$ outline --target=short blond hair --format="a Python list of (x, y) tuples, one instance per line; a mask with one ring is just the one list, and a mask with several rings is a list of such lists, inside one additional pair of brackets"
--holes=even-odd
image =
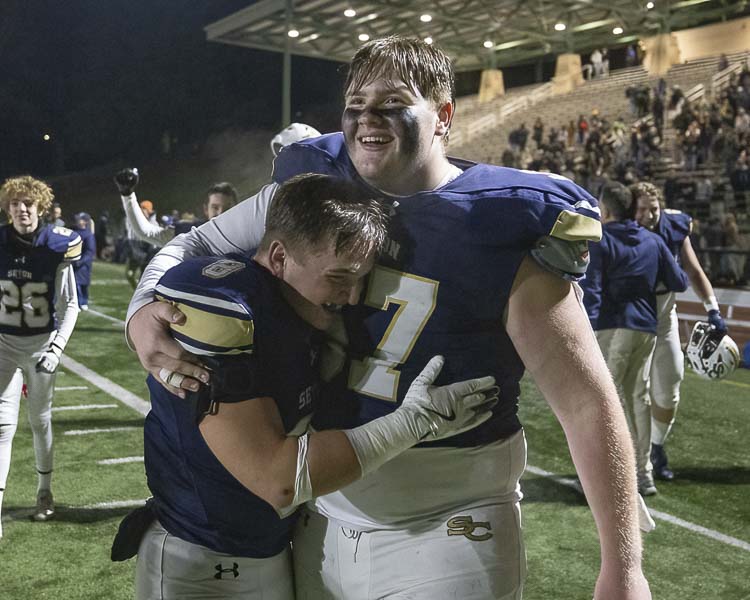
[(0, 188), (0, 208), (7, 213), (11, 201), (20, 198), (28, 198), (35, 204), (40, 215), (46, 213), (52, 205), (54, 199), (54, 195), (51, 187), (44, 182), (27, 175), (7, 179)]

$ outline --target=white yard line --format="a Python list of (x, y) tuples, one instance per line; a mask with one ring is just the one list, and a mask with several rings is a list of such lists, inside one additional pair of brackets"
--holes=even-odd
[[(648, 508), (650, 513), (654, 519), (661, 520), (715, 540), (750, 552), (750, 543), (721, 533), (717, 531), (701, 526), (679, 518), (664, 512)], [(560, 484), (571, 488), (578, 491), (577, 482), (573, 479), (565, 478), (534, 466), (528, 465), (526, 469), (529, 473), (550, 479)]]
[(63, 435), (70, 436), (75, 436), (96, 434), (126, 431), (142, 430), (142, 427), (128, 426), (123, 426), (121, 427), (98, 428), (75, 430), (70, 430), (63, 432)]
[(54, 407), (51, 409), (53, 412), (68, 411), (89, 410), (94, 409), (105, 409), (116, 408), (119, 406), (116, 404), (89, 404), (85, 405), (63, 406)]
[(115, 501), (107, 502), (103, 502), (87, 505), (79, 508), (92, 510), (99, 509), (125, 508), (142, 506), (146, 503), (147, 499), (136, 499), (132, 500)]
[(113, 465), (118, 464), (137, 463), (145, 461), (143, 456), (132, 456), (130, 457), (123, 457), (119, 458), (105, 459), (97, 461), (97, 464), (102, 465)]
[(89, 390), (88, 386), (66, 386), (64, 387), (55, 387), (55, 392), (64, 391), (78, 391)]
[(87, 312), (87, 313), (110, 321), (120, 326), (125, 327), (125, 321), (116, 318), (96, 310), (90, 307)]
[(93, 371), (68, 356), (62, 355), (61, 362), (64, 367), (103, 391), (109, 395), (125, 404), (145, 416), (150, 409), (150, 404), (117, 384)]

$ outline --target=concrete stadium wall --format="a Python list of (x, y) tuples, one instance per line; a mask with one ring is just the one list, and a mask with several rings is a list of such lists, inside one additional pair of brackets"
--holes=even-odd
[(673, 32), (678, 44), (680, 52), (680, 58), (682, 62), (706, 57), (717, 56), (723, 53), (729, 53), (738, 52), (750, 49), (750, 16), (725, 22)]

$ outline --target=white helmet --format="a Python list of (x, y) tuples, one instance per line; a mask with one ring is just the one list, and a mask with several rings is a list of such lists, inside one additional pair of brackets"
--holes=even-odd
[(708, 322), (697, 322), (694, 327), (686, 351), (688, 363), (696, 374), (705, 379), (720, 379), (729, 375), (736, 369), (740, 362), (740, 354), (737, 345), (728, 335), (717, 332)]
[(300, 123), (292, 123), (271, 139), (271, 149), (274, 156), (277, 156), (281, 149), (286, 146), (291, 144), (308, 138), (317, 137), (321, 135), (319, 131), (308, 125)]

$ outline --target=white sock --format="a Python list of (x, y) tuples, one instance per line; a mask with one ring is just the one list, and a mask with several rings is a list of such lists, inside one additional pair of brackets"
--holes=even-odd
[(668, 424), (656, 420), (652, 418), (651, 423), (651, 444), (664, 445), (672, 427), (673, 421)]

